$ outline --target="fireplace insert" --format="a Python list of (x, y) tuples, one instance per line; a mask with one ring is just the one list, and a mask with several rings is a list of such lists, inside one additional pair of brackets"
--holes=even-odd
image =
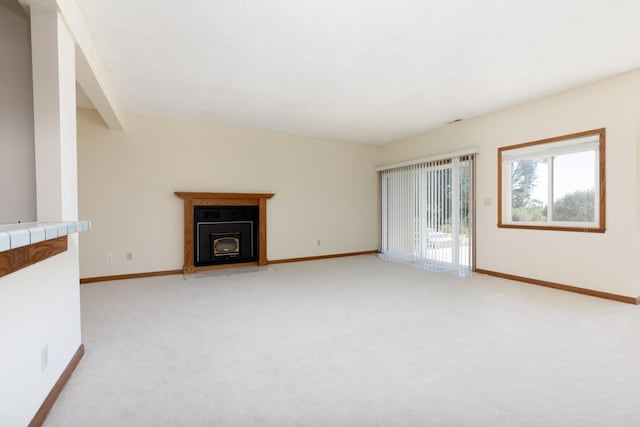
[(195, 206), (194, 211), (194, 260), (196, 266), (240, 263), (258, 261), (258, 206)]

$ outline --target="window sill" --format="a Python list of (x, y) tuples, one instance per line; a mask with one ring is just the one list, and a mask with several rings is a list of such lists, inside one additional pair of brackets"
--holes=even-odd
[(498, 228), (517, 229), (539, 230), (556, 231), (582, 232), (591, 233), (605, 233), (606, 229), (607, 228), (593, 227), (551, 226), (547, 225), (528, 225), (506, 224), (497, 224)]

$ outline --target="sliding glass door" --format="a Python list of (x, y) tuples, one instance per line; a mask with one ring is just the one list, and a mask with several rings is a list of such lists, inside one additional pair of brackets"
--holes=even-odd
[(473, 268), (473, 195), (474, 155), (466, 155), (452, 158), (397, 167), (381, 171), (382, 229), (382, 252), (384, 257), (412, 262), (429, 269), (453, 272), (462, 276), (469, 275)]

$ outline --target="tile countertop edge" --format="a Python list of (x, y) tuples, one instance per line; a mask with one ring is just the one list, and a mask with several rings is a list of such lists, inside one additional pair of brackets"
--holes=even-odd
[(88, 230), (91, 228), (91, 221), (63, 221), (61, 222), (37, 222), (8, 224), (0, 225), (0, 252), (9, 250), (39, 242), (53, 239), (70, 234)]

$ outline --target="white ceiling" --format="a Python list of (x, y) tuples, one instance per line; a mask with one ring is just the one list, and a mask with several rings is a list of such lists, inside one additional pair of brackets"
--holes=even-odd
[(640, 0), (630, 0), (306, 0), (76, 0), (124, 107), (129, 112), (363, 143), (381, 144), (416, 134), (458, 118), (470, 118), (619, 73), (640, 67)]

